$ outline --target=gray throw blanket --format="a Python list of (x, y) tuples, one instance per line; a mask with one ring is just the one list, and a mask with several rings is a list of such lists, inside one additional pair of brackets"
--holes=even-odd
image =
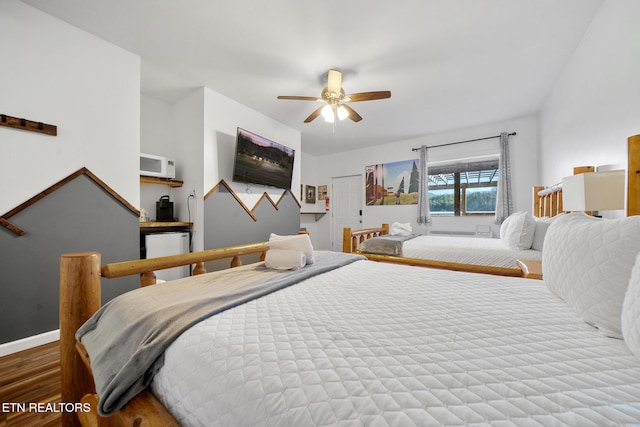
[(363, 253), (376, 254), (395, 256), (403, 256), (402, 248), (403, 242), (414, 238), (417, 236), (413, 234), (411, 235), (384, 235), (366, 240), (359, 245), (359, 252)]
[(77, 331), (76, 337), (85, 347), (89, 354), (99, 402), (98, 410), (101, 415), (110, 415), (122, 408), (127, 402), (149, 385), (153, 377), (163, 363), (163, 352), (181, 333), (198, 322), (215, 314), (309, 278), (364, 258), (360, 256), (335, 252), (318, 252), (315, 263), (293, 271), (269, 270), (261, 263), (221, 271), (142, 288), (124, 294), (107, 303)]

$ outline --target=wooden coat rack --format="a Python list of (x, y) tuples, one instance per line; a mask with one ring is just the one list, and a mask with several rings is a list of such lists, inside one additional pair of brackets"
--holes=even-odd
[(14, 117), (3, 114), (0, 114), (0, 125), (17, 129), (29, 131), (34, 132), (42, 133), (53, 136), (57, 136), (57, 126), (29, 120), (22, 118)]

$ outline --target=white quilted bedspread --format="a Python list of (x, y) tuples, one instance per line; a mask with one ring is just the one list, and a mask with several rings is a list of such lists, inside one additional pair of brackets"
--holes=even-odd
[(426, 235), (417, 237), (403, 243), (403, 257), (462, 263), (510, 268), (517, 268), (516, 259), (542, 260), (542, 252), (534, 250), (524, 250), (518, 251), (507, 248), (500, 239), (467, 237)]
[(604, 426), (640, 423), (640, 361), (631, 355), (623, 341), (599, 335), (539, 281), (360, 261), (206, 319), (182, 335), (166, 352), (165, 364), (153, 381), (153, 390), (183, 425), (206, 426), (505, 426), (510, 425), (533, 426)]

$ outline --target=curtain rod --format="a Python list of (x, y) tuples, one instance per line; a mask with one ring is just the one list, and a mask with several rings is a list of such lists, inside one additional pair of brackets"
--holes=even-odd
[[(500, 138), (501, 135), (494, 135), (496, 136), (492, 136), (481, 138), (467, 140), (449, 143), (431, 146), (426, 147), (428, 148), (433, 148), (452, 145), (470, 142), (485, 140), (489, 139)], [(508, 133), (508, 136), (513, 136), (517, 134), (516, 132), (511, 132), (513, 133)], [(421, 149), (419, 148), (412, 148), (412, 151), (418, 151)]]

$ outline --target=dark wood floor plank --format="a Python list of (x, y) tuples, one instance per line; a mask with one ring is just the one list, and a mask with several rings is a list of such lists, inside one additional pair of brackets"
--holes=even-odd
[[(0, 358), (0, 403), (30, 403), (57, 404), (61, 403), (60, 390), (60, 375), (59, 342), (54, 342), (5, 356)], [(22, 412), (8, 413), (0, 412), (0, 427), (32, 427), (36, 426), (47, 427), (61, 427), (61, 417), (59, 412)]]

